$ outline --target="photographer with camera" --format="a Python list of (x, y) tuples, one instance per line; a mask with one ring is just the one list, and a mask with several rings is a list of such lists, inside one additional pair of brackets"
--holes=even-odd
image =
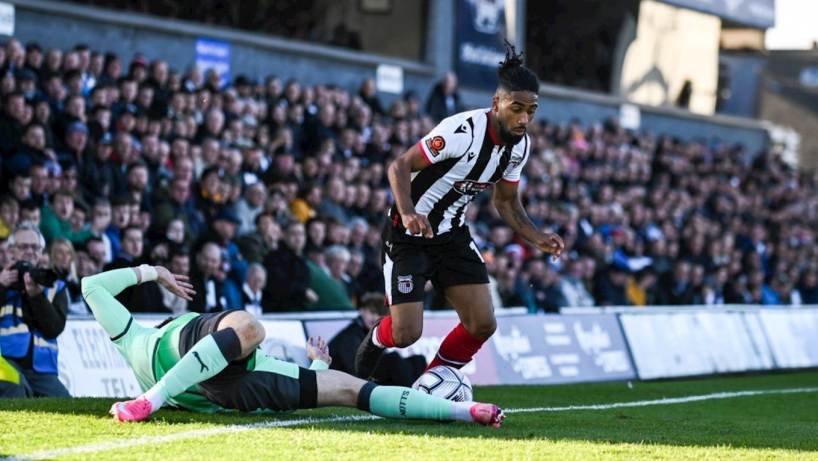
[(71, 396), (58, 378), (58, 348), (56, 338), (65, 328), (68, 302), (64, 284), (53, 270), (37, 268), (38, 262), (45, 247), (45, 239), (37, 227), (27, 221), (22, 223), (9, 235), (8, 244), (12, 259), (0, 273), (0, 298), (3, 302), (0, 312), (0, 352), (5, 360), (19, 372), (19, 385), (23, 388), (26, 397), (43, 396)]

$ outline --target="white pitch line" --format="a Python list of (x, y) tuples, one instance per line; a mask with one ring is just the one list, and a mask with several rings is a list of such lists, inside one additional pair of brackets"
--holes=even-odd
[(135, 439), (129, 439), (118, 441), (38, 452), (2, 458), (0, 460), (8, 461), (37, 460), (48, 459), (61, 456), (112, 450), (131, 446), (169, 442), (197, 437), (202, 437), (220, 434), (241, 432), (250, 430), (279, 427), (284, 427), (314, 423), (326, 423), (365, 420), (370, 420), (378, 417), (370, 415), (335, 417), (327, 418), (307, 418), (278, 421), (271, 421), (242, 425), (232, 425), (158, 436), (146, 436)]
[(818, 388), (797, 388), (791, 389), (752, 391), (726, 392), (703, 395), (674, 398), (667, 398), (652, 400), (580, 406), (552, 407), (529, 408), (513, 409), (504, 410), (505, 413), (547, 412), (582, 410), (603, 410), (619, 408), (651, 406), (654, 405), (665, 405), (696, 402), (700, 401), (724, 399), (739, 397), (773, 394), (807, 393), (818, 392)]
[[(39, 452), (2, 458), (0, 460), (11, 461), (23, 461), (49, 459), (61, 456), (112, 450), (139, 445), (169, 442), (197, 437), (203, 437), (220, 434), (241, 432), (250, 430), (311, 424), (372, 420), (380, 418), (372, 415), (334, 417), (326, 418), (307, 418), (278, 421), (271, 421), (242, 425), (233, 425), (158, 436), (146, 436), (139, 438)], [(505, 413), (553, 412), (560, 411), (603, 410), (621, 408), (679, 404), (703, 401), (762, 395), (779, 394), (808, 393), (818, 392), (818, 387), (811, 388), (796, 388), (790, 389), (726, 392), (684, 397), (593, 405), (506, 409)]]

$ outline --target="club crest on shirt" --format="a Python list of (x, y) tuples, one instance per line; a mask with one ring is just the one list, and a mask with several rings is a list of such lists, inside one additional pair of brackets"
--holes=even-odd
[(397, 276), (398, 284), (398, 290), (402, 293), (406, 294), (411, 292), (413, 289), (413, 285), (412, 276), (411, 275), (407, 276)]
[(436, 136), (425, 141), (426, 145), (431, 154), (435, 157), (437, 157), (445, 147), (446, 144), (444, 138), (441, 136)]
[(488, 188), (493, 184), (489, 183), (484, 183), (468, 180), (458, 181), (454, 183), (454, 189), (461, 194), (464, 195), (474, 196)]
[(509, 168), (512, 169), (516, 168), (521, 163), (523, 159), (523, 155), (512, 155), (512, 156), (509, 161)]

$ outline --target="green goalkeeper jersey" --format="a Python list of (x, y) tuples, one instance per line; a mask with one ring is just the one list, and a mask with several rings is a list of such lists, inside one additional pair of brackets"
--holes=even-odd
[[(181, 359), (179, 349), (180, 335), (184, 326), (201, 314), (189, 313), (173, 320), (160, 328), (147, 328), (135, 323), (130, 313), (114, 296), (126, 288), (137, 283), (137, 278), (133, 269), (119, 269), (84, 278), (82, 282), (83, 295), (97, 320), (110, 335), (116, 347), (131, 367), (142, 390), (146, 391), (154, 386)], [(247, 371), (275, 373), (298, 379), (300, 371), (298, 365), (267, 356), (258, 348), (246, 363)], [(193, 385), (184, 392), (169, 399), (168, 404), (198, 412), (211, 413), (225, 409), (211, 402), (199, 392), (198, 385)], [(313, 362), (309, 369), (315, 370), (327, 369), (329, 365), (319, 360)]]

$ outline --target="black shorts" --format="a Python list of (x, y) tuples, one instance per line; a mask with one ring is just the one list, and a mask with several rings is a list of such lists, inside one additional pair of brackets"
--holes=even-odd
[(459, 230), (447, 241), (436, 244), (412, 244), (402, 238), (397, 241), (390, 241), (386, 232), (382, 248), (382, 255), (387, 304), (392, 305), (423, 301), (426, 282), (431, 280), (435, 288), (441, 291), (453, 286), (489, 283), (486, 266), (481, 254), (471, 237), (467, 227)]
[[(299, 367), (298, 378), (269, 371), (254, 371), (255, 359), (253, 353), (246, 358), (229, 363), (226, 368), (213, 377), (198, 384), (200, 392), (210, 401), (224, 408), (242, 411), (270, 410), (282, 412), (317, 407), (317, 387), (315, 371)], [(181, 328), (179, 344), (179, 353), (181, 358), (201, 339), (217, 330), (220, 320), (233, 311), (226, 311), (218, 313), (201, 314)]]

